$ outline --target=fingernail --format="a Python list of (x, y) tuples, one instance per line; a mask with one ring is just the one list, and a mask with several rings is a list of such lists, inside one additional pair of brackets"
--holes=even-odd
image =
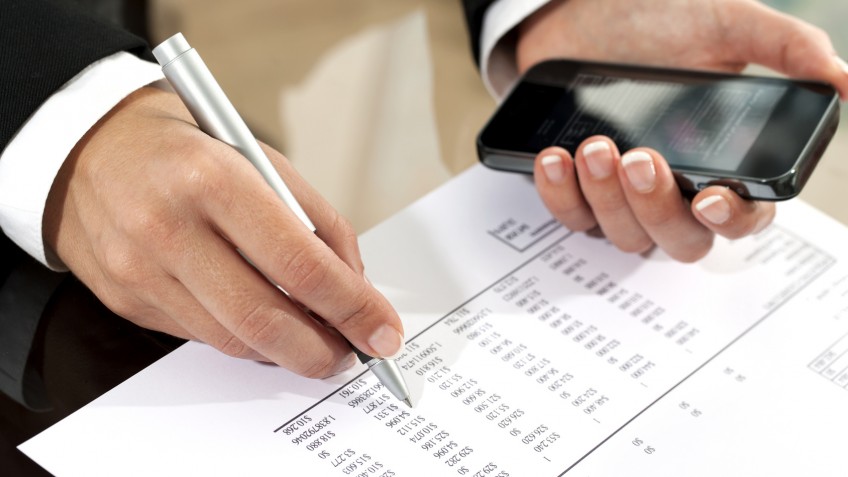
[(542, 166), (546, 177), (547, 177), (548, 181), (554, 184), (562, 184), (565, 179), (565, 172), (562, 159), (557, 155), (550, 155), (542, 157), (541, 161)]
[(643, 151), (634, 151), (626, 154), (622, 157), (621, 161), (629, 181), (636, 190), (643, 193), (652, 190), (655, 184), (656, 177), (656, 173), (652, 157), (647, 153)]
[(583, 149), (583, 154), (586, 159), (587, 166), (591, 175), (596, 179), (603, 179), (610, 176), (614, 171), (612, 151), (608, 143), (604, 141), (597, 141), (587, 144)]
[(840, 57), (839, 56), (835, 56), (836, 61), (837, 63), (846, 75), (848, 75), (848, 63)]
[(368, 341), (369, 346), (381, 357), (391, 359), (397, 355), (402, 351), (403, 339), (402, 335), (394, 328), (385, 324), (379, 327), (371, 336)]
[(706, 198), (695, 205), (696, 210), (705, 218), (710, 222), (717, 225), (723, 224), (729, 220), (731, 215), (731, 209), (727, 200), (721, 196), (715, 195)]

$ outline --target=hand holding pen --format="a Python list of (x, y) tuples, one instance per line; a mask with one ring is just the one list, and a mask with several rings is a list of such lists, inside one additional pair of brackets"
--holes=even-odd
[[(333, 375), (357, 363), (349, 342), (371, 356), (390, 356), (402, 348), (402, 324), (388, 301), (366, 281), (354, 232), (348, 223), (297, 174), (281, 153), (262, 145), (262, 149), (317, 229), (314, 234), (279, 197), (253, 165), (231, 147), (200, 131), (178, 96), (153, 87), (145, 87), (126, 98), (84, 136), (60, 170), (49, 197), (44, 220), (44, 238), (60, 260), (112, 310), (140, 326), (207, 343), (228, 354), (244, 358), (272, 361), (303, 376), (318, 377)], [(261, 271), (330, 325), (312, 319), (244, 260), (236, 250), (241, 250)]]
[[(315, 226), (280, 176), (228, 99), (197, 52), (192, 48), (181, 34), (177, 33), (155, 48), (152, 52), (162, 67), (162, 71), (197, 122), (202, 131), (234, 148), (252, 164), (278, 197), (310, 232), (316, 232)], [(360, 360), (368, 365), (382, 383), (398, 398), (411, 407), (408, 390), (403, 376), (395, 363), (382, 354), (386, 339), (395, 340), (397, 332), (386, 325), (382, 325), (369, 338), (368, 345), (373, 351), (366, 352), (353, 348)], [(286, 287), (271, 274), (262, 271), (263, 276), (287, 295)], [(260, 272), (262, 268), (240, 249), (239, 254)], [(308, 316), (312, 316), (313, 310), (308, 303), (301, 302)], [(361, 318), (355, 315), (345, 320)], [(315, 287), (321, 287), (320, 279)]]

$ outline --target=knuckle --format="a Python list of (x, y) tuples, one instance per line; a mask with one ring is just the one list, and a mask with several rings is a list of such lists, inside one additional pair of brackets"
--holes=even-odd
[(814, 25), (805, 23), (796, 26), (787, 36), (787, 40), (783, 42), (781, 52), (781, 68), (786, 72), (793, 64), (797, 64), (801, 59), (809, 56), (811, 52), (816, 50), (820, 44), (830, 44), (830, 37), (824, 30)]
[(670, 252), (669, 255), (675, 260), (684, 263), (693, 263), (701, 259), (708, 253), (711, 248), (711, 244), (710, 246), (687, 249), (675, 252)]
[(348, 327), (370, 316), (378, 315), (374, 309), (378, 300), (369, 299), (367, 291), (363, 290), (357, 298), (352, 302), (352, 306), (347, 310), (333, 322), (334, 326), (341, 329)]
[(830, 42), (830, 38), (828, 33), (822, 28), (816, 25), (805, 23), (804, 26), (806, 27), (807, 31), (801, 34), (807, 34), (810, 38), (819, 43), (823, 43)]
[(127, 319), (132, 315), (132, 311), (129, 301), (120, 297), (107, 296), (101, 299), (106, 307), (117, 315)]
[(189, 161), (181, 165), (179, 172), (175, 179), (175, 187), (190, 200), (203, 200), (214, 179), (215, 174), (214, 169), (205, 168), (204, 164), (193, 161)]
[(581, 211), (575, 211), (574, 213), (561, 216), (556, 216), (558, 221), (568, 228), (570, 230), (580, 232), (588, 231), (596, 227), (599, 224), (592, 213)]
[(143, 271), (142, 262), (137, 254), (132, 251), (129, 247), (117, 245), (109, 245), (104, 248), (101, 255), (101, 265), (106, 275), (117, 285), (123, 287), (131, 287), (141, 283)]
[(590, 202), (592, 211), (599, 216), (605, 215), (610, 216), (619, 214), (624, 210), (628, 210), (630, 206), (622, 195), (618, 193), (605, 193), (599, 190), (599, 193), (592, 194), (592, 198), (588, 201)]
[(645, 252), (651, 249), (655, 244), (646, 234), (640, 234), (642, 235), (629, 237), (626, 239), (613, 240), (613, 244), (622, 252), (635, 254)]
[(326, 351), (325, 352), (313, 353), (308, 360), (303, 361), (294, 372), (305, 377), (315, 379), (325, 378), (334, 374), (339, 362), (335, 357), (332, 352)]
[[(677, 221), (683, 220), (685, 216), (681, 215), (681, 207), (666, 207), (659, 203), (659, 206), (651, 206), (637, 212), (638, 221), (643, 227), (653, 229), (664, 229), (673, 227)], [(689, 214), (688, 208), (684, 213)]]
[(750, 221), (743, 221), (735, 227), (732, 227), (725, 231), (723, 231), (722, 235), (729, 239), (735, 240), (736, 239), (742, 238), (751, 234), (755, 231), (756, 227), (756, 222)]
[(114, 293), (110, 292), (105, 294), (101, 293), (98, 296), (104, 305), (115, 314), (133, 322), (136, 322), (135, 318), (139, 313), (139, 306), (137, 301), (122, 293)]
[(591, 229), (597, 225), (597, 221), (594, 214), (588, 207), (583, 204), (570, 201), (546, 201), (547, 208), (556, 219), (571, 230), (576, 231), (583, 231)]
[(234, 172), (220, 150), (216, 150), (205, 143), (193, 143), (184, 145), (178, 155), (180, 159), (175, 171), (171, 178), (171, 194), (176, 197), (181, 197), (190, 203), (201, 204), (211, 200), (228, 204), (233, 204), (232, 184)]
[(249, 347), (241, 340), (234, 335), (224, 335), (213, 343), (211, 343), (216, 349), (229, 356), (242, 359), (250, 357), (252, 354), (252, 349)]
[(176, 218), (170, 212), (167, 206), (151, 204), (136, 208), (133, 212), (125, 215), (123, 227), (129, 236), (137, 240), (156, 243), (159, 247), (171, 248), (179, 240), (181, 228)]
[(571, 218), (568, 220), (561, 220), (560, 222), (564, 225), (570, 230), (578, 232), (586, 232), (591, 230), (595, 228), (598, 224), (596, 220), (591, 215), (575, 218)]
[(350, 221), (339, 214), (336, 214), (335, 224), (332, 230), (336, 231), (336, 236), (341, 237), (342, 243), (349, 247), (353, 254), (349, 253), (339, 256), (350, 265), (351, 268), (358, 273), (364, 273), (364, 266), (359, 252), (358, 237), (357, 233)]
[(329, 273), (330, 262), (321, 249), (322, 244), (310, 243), (298, 250), (287, 259), (282, 268), (285, 277), (286, 289), (295, 296), (306, 295), (310, 294), (319, 288), (325, 281)]
[(236, 329), (235, 336), (239, 337), (243, 341), (246, 346), (251, 346), (256, 349), (264, 349), (277, 342), (279, 339), (281, 331), (277, 325), (279, 323), (277, 311), (261, 304), (254, 307), (245, 314)]
[(756, 206), (757, 212), (754, 213), (759, 217), (757, 219), (752, 221), (752, 227), (749, 233), (752, 234), (756, 234), (762, 231), (772, 223), (776, 214), (776, 207), (774, 203), (767, 203), (765, 204), (757, 204)]
[(332, 228), (333, 234), (342, 238), (345, 243), (357, 243), (357, 235), (354, 228), (348, 219), (337, 213), (335, 213)]
[(227, 189), (227, 182), (228, 176), (220, 165), (208, 160), (205, 158), (193, 158), (184, 162), (176, 179), (178, 190), (186, 196), (190, 200), (198, 201), (202, 200), (206, 200), (210, 197), (218, 197), (225, 193)]
[(667, 250), (667, 252), (674, 260), (685, 263), (693, 263), (703, 258), (712, 248), (714, 240), (714, 234), (706, 231), (705, 233), (695, 234), (682, 244), (682, 246)]

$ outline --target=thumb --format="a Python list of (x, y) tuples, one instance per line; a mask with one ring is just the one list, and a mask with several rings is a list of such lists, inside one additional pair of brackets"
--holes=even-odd
[(848, 100), (848, 65), (837, 56), (828, 34), (819, 28), (789, 15), (776, 11), (755, 1), (733, 2), (727, 17), (732, 24), (726, 24), (726, 42), (737, 50), (741, 61), (765, 66), (792, 77), (823, 81), (831, 84), (838, 90), (843, 100)]

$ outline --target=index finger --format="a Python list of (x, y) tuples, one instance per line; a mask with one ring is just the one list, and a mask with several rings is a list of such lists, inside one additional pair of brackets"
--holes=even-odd
[[(283, 288), (295, 299), (319, 315), (336, 328), (357, 348), (369, 355), (384, 357), (395, 355), (403, 344), (402, 324), (398, 315), (385, 298), (331, 248), (302, 224), (294, 214), (240, 155), (223, 151), (228, 155), (230, 172), (225, 183), (213, 188), (217, 193), (205, 201), (205, 210), (209, 220), (241, 250), (265, 275)], [(304, 193), (301, 181), (292, 181), (290, 174), (287, 181), (295, 196), (302, 200)], [(316, 210), (313, 205), (302, 203), (307, 212)], [(330, 240), (345, 240), (350, 238), (331, 235)], [(315, 195), (305, 194), (312, 201)], [(321, 228), (323, 219), (315, 225)]]
[(343, 217), (309, 184), (296, 171), (290, 162), (279, 152), (263, 144), (263, 148), (271, 161), (284, 179), (285, 183), (292, 191), (296, 191), (296, 195), (300, 204), (316, 228), (315, 234), (334, 251), (334, 253), (356, 272), (360, 274), (364, 274), (364, 266), (362, 262), (356, 234), (348, 220)]
[(693, 217), (688, 206), (681, 193), (670, 168), (662, 156), (654, 150), (647, 148), (638, 148), (623, 154), (619, 169), (619, 174), (626, 196), (634, 214), (655, 243), (672, 257), (680, 261), (691, 262), (703, 257), (711, 248), (713, 240), (713, 233)]

